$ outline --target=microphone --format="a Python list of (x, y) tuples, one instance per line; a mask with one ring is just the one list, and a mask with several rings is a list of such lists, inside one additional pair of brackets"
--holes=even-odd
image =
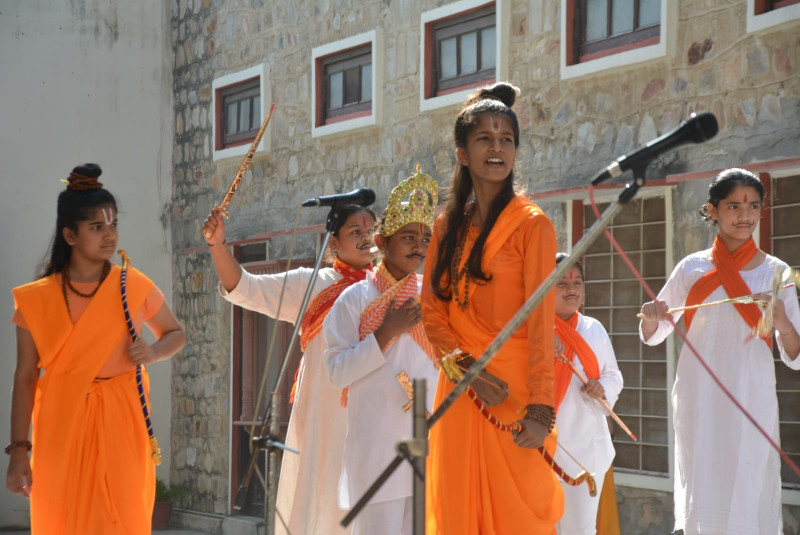
[(618, 176), (630, 169), (636, 169), (642, 166), (646, 167), (651, 161), (663, 153), (686, 143), (702, 143), (712, 138), (718, 133), (718, 124), (716, 118), (712, 113), (706, 112), (698, 114), (692, 113), (689, 119), (685, 120), (673, 130), (651, 141), (644, 147), (628, 155), (624, 155), (620, 157), (604, 169), (590, 183), (595, 186), (610, 178)]
[(311, 207), (328, 206), (333, 208), (349, 204), (357, 204), (363, 206), (368, 206), (374, 203), (376, 198), (375, 192), (368, 188), (362, 188), (346, 193), (319, 197), (310, 199), (302, 203), (302, 207)]

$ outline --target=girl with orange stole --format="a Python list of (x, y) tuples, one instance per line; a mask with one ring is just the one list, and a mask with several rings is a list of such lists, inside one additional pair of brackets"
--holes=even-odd
[[(418, 298), (422, 282), (416, 272), (424, 262), (429, 245), (439, 185), (418, 170), (416, 174), (400, 183), (390, 194), (388, 205), (375, 241), (384, 256), (377, 268), (366, 279), (348, 288), (337, 301), (324, 323), (323, 332), (327, 346), (324, 359), (329, 378), (335, 387), (344, 389), (347, 408), (347, 433), (338, 495), (340, 507), (350, 510), (395, 456), (397, 442), (412, 433), (412, 413), (408, 411), (409, 393), (406, 386), (415, 378), (425, 378), (428, 385), (434, 385), (437, 375), (434, 363), (434, 351), (425, 335)], [(353, 535), (412, 535), (412, 469), (407, 463), (396, 470), (353, 521)], [(432, 395), (426, 398), (428, 410), (432, 407)]]
[[(553, 224), (541, 210), (515, 189), (513, 169), (519, 140), (519, 125), (512, 107), (519, 89), (502, 82), (471, 95), (455, 122), (456, 163), (446, 210), (437, 220), (429, 253), (422, 299), (423, 319), (428, 337), (443, 359), (465, 370), (472, 362), (468, 354), (478, 357), (555, 266), (556, 240)], [(472, 385), (478, 396), (501, 422), (519, 421), (525, 429), (518, 433), (503, 432), (490, 423), (467, 396), (460, 397), (436, 425), (431, 428), (427, 486), (428, 535), (529, 534), (552, 534), (563, 510), (563, 493), (555, 475), (536, 448), (544, 444), (551, 454), (554, 449), (553, 331), (554, 301), (552, 292), (508, 341)], [(443, 364), (436, 395), (436, 406), (453, 389), (453, 382), (445, 374)]]
[[(12, 320), (17, 326), (17, 363), (12, 401), (10, 457), (7, 475), (7, 488), (30, 498), (33, 535), (150, 534), (155, 490), (155, 461), (138, 391), (136, 367), (174, 356), (185, 343), (185, 333), (165, 302), (163, 294), (145, 275), (130, 267), (127, 271), (127, 305), (136, 332), (145, 324), (158, 340), (151, 346), (140, 337), (132, 343), (121, 298), (121, 268), (110, 263), (118, 241), (116, 200), (98, 181), (101, 171), (95, 163), (76, 167), (69, 176), (67, 188), (58, 197), (56, 228), (50, 258), (40, 279), (13, 290), (16, 310)], [(142, 368), (143, 400), (147, 397), (149, 379)], [(33, 428), (32, 442), (27, 440), (32, 418)]]
[[(301, 323), (300, 345), (304, 353), (297, 376), (294, 399), (285, 444), (300, 449), (300, 454), (286, 453), (282, 459), (276, 506), (280, 517), (275, 520), (276, 533), (284, 533), (284, 522), (293, 535), (315, 535), (319, 533), (343, 535), (351, 531), (340, 526), (341, 514), (337, 504), (336, 495), (347, 423), (346, 412), (339, 404), (339, 395), (329, 382), (323, 363), (323, 354), (326, 346), (321, 331), (323, 322), (337, 298), (350, 286), (364, 279), (372, 266), (372, 236), (375, 225), (375, 215), (370, 209), (357, 205), (347, 205), (339, 208), (329, 247), (334, 254), (333, 265), (320, 270), (315, 280), (310, 303)], [(225, 225), (220, 209), (216, 206), (204, 224), (203, 230), (220, 283), (219, 291), (223, 298), (236, 305), (282, 321), (295, 322), (314, 269), (303, 267), (272, 275), (254, 275), (243, 269), (225, 244)], [(285, 281), (282, 305), (280, 301)]]
[[(600, 322), (579, 312), (584, 300), (584, 277), (582, 264), (577, 261), (555, 285), (555, 353), (571, 362), (587, 380), (585, 387), (567, 363), (555, 360), (555, 396), (556, 422), (559, 432), (559, 442), (565, 449), (558, 448), (553, 459), (570, 474), (582, 469), (571, 456), (577, 458), (594, 477), (598, 488), (602, 488), (605, 475), (610, 467), (615, 454), (607, 421), (608, 414), (598, 400), (605, 399), (609, 406), (613, 407), (623, 387), (623, 379), (618, 367), (608, 334)], [(597, 515), (601, 495), (591, 496), (584, 487), (571, 486), (562, 482), (565, 498), (564, 514), (558, 525), (560, 535), (594, 535), (597, 531)], [(555, 259), (558, 264), (569, 256), (560, 252)]]
[[(687, 534), (782, 534), (780, 459), (777, 453), (714, 382), (690, 349), (685, 344), (679, 358), (672, 396), (675, 437), (675, 462), (674, 493), (675, 528)], [(772, 291), (776, 270), (784, 271), (788, 266), (782, 261), (759, 250), (752, 237), (761, 214), (765, 188), (755, 175), (746, 170), (733, 168), (722, 172), (710, 183), (708, 200), (699, 213), (708, 221), (712, 221), (718, 232), (712, 248), (689, 255), (679, 262), (657, 297), (660, 304), (650, 302), (643, 304), (639, 338), (649, 345), (659, 344), (673, 331), (665, 313), (667, 309)], [(761, 338), (753, 332), (762, 316), (757, 305), (736, 303), (689, 310), (683, 313), (688, 339), (730, 392), (771, 436), (779, 443), (779, 425), (775, 370), (771, 346), (773, 334)], [(759, 295), (765, 302), (775, 298), (773, 324), (781, 358), (791, 369), (800, 369), (800, 335), (800, 310), (795, 287), (780, 289), (777, 296)], [(682, 312), (674, 312), (671, 317), (677, 321)]]

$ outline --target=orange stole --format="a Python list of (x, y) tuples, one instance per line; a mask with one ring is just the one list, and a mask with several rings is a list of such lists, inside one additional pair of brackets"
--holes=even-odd
[[(34, 339), (39, 356), (39, 366), (45, 370), (37, 385), (33, 415), (33, 432), (31, 514), (32, 529), (35, 534), (149, 533), (154, 492), (155, 470), (150, 454), (149, 442), (138, 397), (134, 371), (103, 381), (93, 381), (114, 347), (128, 334), (122, 309), (119, 286), (120, 268), (114, 265), (108, 276), (76, 323), (71, 323), (60, 284), (53, 275), (14, 289), (15, 301)], [(128, 272), (128, 300), (131, 312), (135, 316), (153, 286), (150, 280), (134, 268)], [(147, 391), (149, 382), (145, 373), (143, 379)]]
[[(685, 306), (701, 304), (720, 284), (730, 298), (738, 297), (750, 294), (751, 290), (744, 281), (739, 273), (742, 268), (755, 257), (758, 250), (752, 238), (731, 254), (717, 235), (712, 247), (712, 259), (715, 267), (695, 282), (687, 295)], [(735, 307), (748, 326), (755, 329), (762, 315), (759, 307), (755, 304), (747, 304), (735, 303)], [(688, 333), (697, 309), (684, 311), (684, 322)], [(771, 348), (771, 335), (763, 338), (765, 342)]]
[[(427, 535), (479, 535), (554, 534), (556, 524), (563, 512), (563, 492), (556, 476), (537, 450), (521, 448), (514, 444), (512, 434), (500, 431), (487, 421), (467, 396), (461, 396), (436, 425), (431, 428), (427, 478)], [(451, 331), (461, 349), (479, 357), (499, 331), (500, 319), (513, 314), (526, 296), (523, 277), (531, 277), (530, 285), (537, 286), (555, 266), (556, 241), (552, 225), (538, 208), (522, 197), (516, 197), (500, 215), (488, 238), (484, 251), (483, 268), (494, 277), (487, 284), (471, 285), (470, 301), (463, 311), (454, 301), (442, 302), (433, 295), (430, 275), (443, 232), (440, 218), (428, 254), (422, 310), (430, 316), (443, 307), (447, 316), (442, 325), (425, 324), (431, 333)], [(554, 300), (552, 294), (532, 313), (530, 325), (542, 325), (538, 331), (541, 351), (533, 351), (525, 327), (513, 335), (492, 360), (486, 370), (508, 382), (511, 400), (552, 403), (552, 372)], [(520, 420), (517, 404), (508, 401), (490, 410), (503, 423)], [(438, 406), (454, 387), (440, 372), (434, 406)], [(520, 238), (527, 232), (530, 243), (536, 243), (536, 263), (524, 264), (525, 247)], [(468, 234), (462, 258), (466, 259), (476, 236)], [(531, 370), (544, 363), (550, 371), (531, 378)], [(555, 432), (544, 443), (551, 456), (555, 450)], [(535, 224), (526, 222), (534, 216), (540, 217)], [(536, 401), (532, 401), (530, 392), (536, 392)]]
[[(576, 354), (584, 369), (587, 378), (597, 380), (600, 376), (599, 365), (595, 353), (581, 335), (577, 333), (576, 329), (579, 315), (576, 311), (566, 322), (556, 315), (555, 320), (555, 331), (565, 347), (564, 357), (572, 362)], [(573, 373), (569, 366), (556, 360), (554, 364), (555, 380), (555, 410), (557, 411), (566, 394), (572, 378)]]

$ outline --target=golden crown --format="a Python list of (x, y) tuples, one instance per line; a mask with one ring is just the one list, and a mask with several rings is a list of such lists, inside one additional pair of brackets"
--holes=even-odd
[[(406, 225), (414, 222), (424, 224), (432, 230), (435, 218), (434, 212), (438, 202), (438, 184), (431, 176), (421, 172), (419, 164), (416, 165), (416, 174), (404, 180), (393, 189), (389, 197), (387, 209), (380, 228), (380, 234), (385, 237), (389, 237)], [(409, 200), (404, 201), (407, 195)]]

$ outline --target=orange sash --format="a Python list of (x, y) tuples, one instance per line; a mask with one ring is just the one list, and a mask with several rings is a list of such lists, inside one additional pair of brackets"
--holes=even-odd
[[(731, 254), (717, 235), (712, 248), (712, 259), (715, 267), (699, 279), (691, 288), (686, 299), (685, 306), (689, 306), (703, 303), (716, 288), (721, 285), (730, 298), (739, 297), (753, 293), (739, 273), (742, 268), (755, 257), (758, 250), (752, 238)], [(735, 303), (735, 307), (748, 326), (756, 328), (762, 315), (758, 305)], [(684, 311), (684, 322), (688, 333), (697, 309)], [(771, 347), (771, 337), (763, 337), (764, 341)]]
[(303, 352), (314, 337), (321, 331), (323, 322), (336, 300), (346, 288), (357, 282), (365, 279), (368, 270), (372, 269), (371, 265), (364, 269), (357, 269), (343, 262), (337, 256), (333, 265), (333, 269), (342, 275), (342, 279), (321, 291), (311, 303), (301, 322), (301, 334), (300, 338), (301, 348)]
[[(588, 379), (598, 380), (600, 376), (599, 365), (595, 353), (582, 336), (576, 330), (579, 315), (576, 311), (566, 322), (556, 315), (555, 320), (555, 332), (566, 348), (563, 356), (572, 362), (576, 353)], [(554, 364), (555, 378), (555, 410), (557, 411), (567, 392), (573, 373), (569, 366), (556, 360)]]
[[(387, 310), (391, 301), (395, 299), (395, 305), (399, 307), (410, 299), (416, 299), (419, 293), (416, 273), (412, 272), (400, 281), (396, 280), (387, 270), (382, 259), (376, 270), (370, 274), (370, 280), (381, 293), (379, 297), (369, 304), (362, 314), (359, 329), (359, 340), (363, 340), (382, 325)], [(433, 362), (437, 362), (436, 352), (426, 336), (423, 324), (419, 322), (410, 329), (409, 333), (418, 345), (423, 349)], [(341, 406), (347, 406), (347, 400), (348, 388), (344, 388), (340, 400)], [(395, 338), (392, 338), (384, 349), (385, 350), (394, 342)]]
[[(110, 272), (76, 323), (71, 322), (60, 285), (54, 274), (13, 290), (15, 301), (34, 340), (39, 357), (39, 367), (46, 370), (38, 382), (33, 413), (33, 441), (32, 466), (35, 476), (31, 494), (31, 518), (33, 530), (43, 533), (139, 531), (138, 517), (152, 508), (155, 475), (133, 372), (100, 382), (93, 382), (114, 348), (128, 333), (120, 298), (120, 268), (113, 265)], [(152, 281), (131, 267), (128, 273), (128, 303), (134, 318), (153, 286)], [(127, 447), (109, 448), (97, 441), (110, 437)]]

